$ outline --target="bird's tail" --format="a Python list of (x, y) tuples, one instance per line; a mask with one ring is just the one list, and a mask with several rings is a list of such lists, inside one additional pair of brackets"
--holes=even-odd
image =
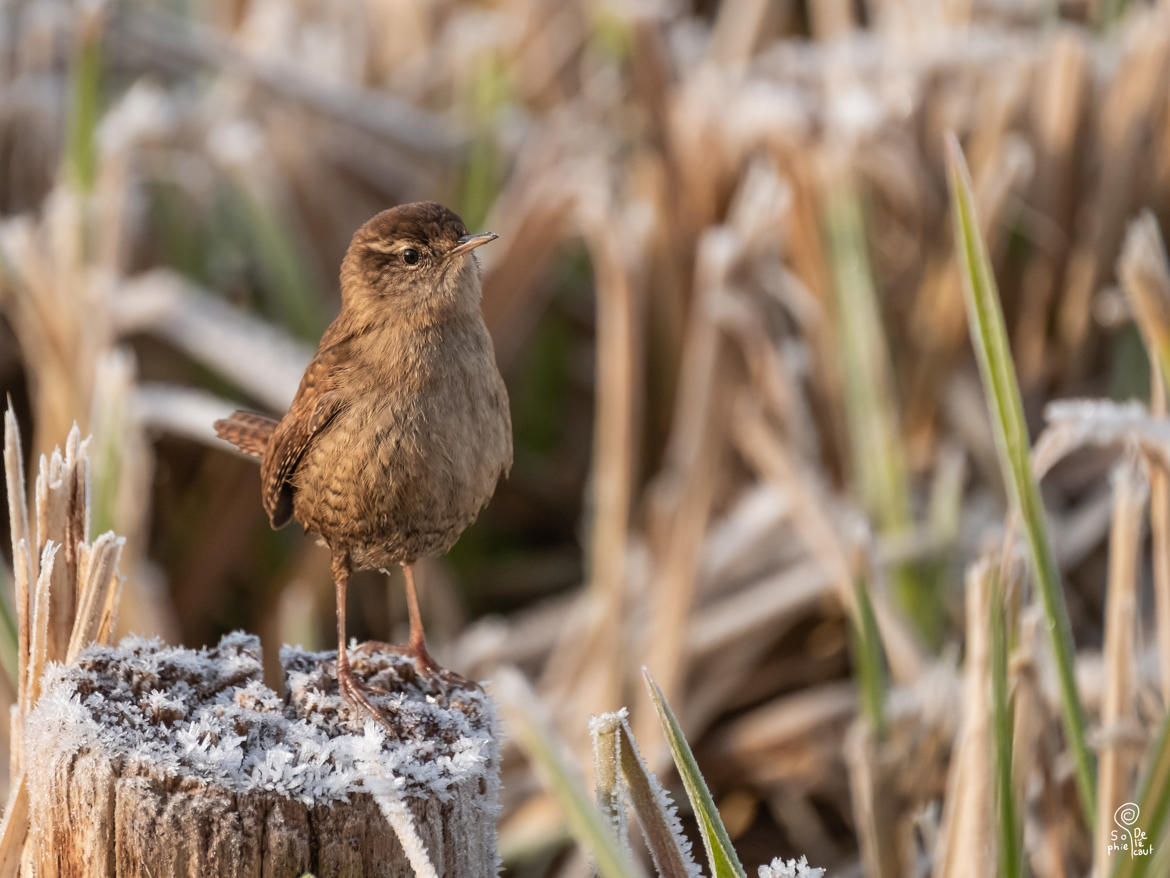
[(227, 418), (218, 420), (214, 424), (217, 436), (231, 443), (242, 453), (258, 460), (262, 457), (278, 421), (256, 413), (241, 411), (237, 411)]

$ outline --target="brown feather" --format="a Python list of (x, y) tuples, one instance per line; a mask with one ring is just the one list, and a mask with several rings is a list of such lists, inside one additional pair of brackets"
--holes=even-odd
[(241, 453), (258, 460), (262, 458), (278, 422), (272, 418), (252, 412), (237, 411), (225, 419), (217, 420), (214, 424), (217, 436), (233, 444)]

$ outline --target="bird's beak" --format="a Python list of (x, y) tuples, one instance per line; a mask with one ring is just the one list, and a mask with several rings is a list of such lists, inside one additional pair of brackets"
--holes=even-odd
[(477, 234), (471, 234), (460, 237), (456, 246), (448, 254), (448, 258), (465, 254), (482, 245), (495, 240), (499, 236), (494, 233), (481, 233)]

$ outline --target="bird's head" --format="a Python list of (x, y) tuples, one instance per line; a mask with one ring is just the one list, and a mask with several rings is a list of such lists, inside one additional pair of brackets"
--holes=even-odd
[(417, 202), (400, 205), (377, 214), (360, 227), (353, 237), (342, 265), (342, 294), (344, 303), (386, 305), (401, 314), (440, 315), (453, 309), (478, 308), (480, 293), (479, 270), (473, 250), (497, 238), (493, 233), (469, 234), (461, 218), (452, 211), (434, 202)]

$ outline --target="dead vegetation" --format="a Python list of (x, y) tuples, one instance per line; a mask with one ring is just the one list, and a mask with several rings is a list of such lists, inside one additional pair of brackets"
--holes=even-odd
[[(1025, 863), (1034, 874), (1088, 874), (1116, 806), (1135, 797), (1170, 689), (1170, 529), (1164, 394), (1170, 347), (1170, 291), (1163, 243), (1170, 214), (1170, 14), (1167, 3), (1093, 4), (1051, 3), (494, 3), (212, 3), (190, 20), (135, 4), (85, 6), (34, 0), (13, 8), (4, 49), (0, 380), (35, 427), (32, 450), (51, 448), (77, 419), (95, 435), (94, 527), (126, 535), (124, 629), (201, 643), (233, 625), (311, 647), (328, 642), (328, 578), (318, 549), (266, 531), (248, 472), (212, 446), (211, 421), (240, 401), (275, 410), (290, 398), (310, 344), (335, 306), (335, 266), (353, 228), (387, 203), (426, 197), (445, 201), (502, 239), (485, 257), (484, 307), (516, 407), (517, 463), (511, 480), (453, 562), (422, 575), (443, 660), (474, 678), (519, 665), (584, 766), (590, 764), (587, 716), (629, 704), (633, 731), (652, 767), (665, 767), (653, 713), (640, 707), (638, 667), (648, 665), (677, 710), (745, 863), (803, 854), (835, 875), (986, 874), (995, 855), (993, 720), (983, 713), (997, 652), (987, 626), (1005, 608), (1013, 776)], [(967, 328), (944, 169), (943, 133), (957, 133), (970, 166), (980, 227), (995, 271), (1075, 645), (1077, 678), (1098, 768), (1096, 814), (1083, 813), (1062, 724), (1047, 619), (1015, 541), (1003, 537), (1009, 505)], [(580, 874), (557, 808), (513, 752), (505, 761), (501, 841), (512, 875)], [(850, 646), (859, 593), (872, 607), (881, 669)], [(355, 613), (381, 638), (392, 625), (381, 584), (371, 579)], [(878, 701), (860, 719), (858, 685)]]

